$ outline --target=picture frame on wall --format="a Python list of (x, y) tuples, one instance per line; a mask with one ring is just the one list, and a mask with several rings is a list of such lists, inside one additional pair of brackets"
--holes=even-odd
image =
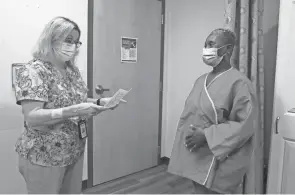
[(15, 90), (15, 87), (16, 77), (18, 69), (25, 65), (24, 63), (13, 63), (11, 67), (12, 79), (12, 89)]

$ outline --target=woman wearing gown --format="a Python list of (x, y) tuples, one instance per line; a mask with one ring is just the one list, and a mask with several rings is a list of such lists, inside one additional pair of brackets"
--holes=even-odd
[(199, 77), (196, 81), (187, 99), (181, 116), (179, 122), (168, 169), (168, 172), (191, 179), (194, 185), (195, 193), (200, 194), (209, 194), (220, 193), (225, 194), (238, 193), (242, 193), (242, 186), (243, 178), (249, 165), (253, 147), (252, 138), (257, 127), (258, 112), (255, 92), (251, 82), (247, 77), (231, 66), (230, 61), (236, 39), (235, 34), (229, 30), (225, 29), (216, 29), (210, 33), (205, 42), (205, 46), (203, 50), (203, 60), (205, 64), (212, 67), (212, 71)]

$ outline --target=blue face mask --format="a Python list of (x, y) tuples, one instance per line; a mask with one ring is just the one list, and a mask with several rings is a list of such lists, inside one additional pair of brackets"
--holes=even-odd
[(226, 53), (225, 52), (222, 56), (218, 56), (218, 50), (226, 46), (231, 45), (229, 44), (223, 46), (222, 47), (216, 48), (203, 48), (203, 55), (202, 55), (204, 63), (205, 63), (210, 66), (215, 67), (219, 65)]

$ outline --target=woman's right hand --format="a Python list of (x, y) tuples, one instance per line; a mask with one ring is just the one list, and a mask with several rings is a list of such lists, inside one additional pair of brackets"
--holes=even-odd
[(77, 113), (79, 117), (80, 116), (94, 116), (106, 110), (109, 110), (109, 108), (104, 108), (106, 107), (95, 105), (97, 104), (89, 103), (81, 103), (73, 106), (73, 111)]

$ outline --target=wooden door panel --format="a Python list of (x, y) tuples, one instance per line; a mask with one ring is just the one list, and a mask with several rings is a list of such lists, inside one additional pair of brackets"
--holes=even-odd
[[(119, 106), (116, 110), (103, 113), (95, 118), (93, 124), (93, 184), (95, 185), (137, 172), (157, 165), (158, 159), (158, 141), (159, 131), (158, 127), (159, 119), (159, 100), (161, 37), (161, 1), (155, 0), (94, 0), (93, 49), (93, 86), (100, 85), (111, 90), (106, 95), (110, 96), (120, 88), (127, 89), (133, 88), (125, 98), (129, 103)], [(138, 59), (137, 63), (121, 63), (120, 57), (121, 53), (120, 46), (122, 36), (125, 37), (138, 38)]]

